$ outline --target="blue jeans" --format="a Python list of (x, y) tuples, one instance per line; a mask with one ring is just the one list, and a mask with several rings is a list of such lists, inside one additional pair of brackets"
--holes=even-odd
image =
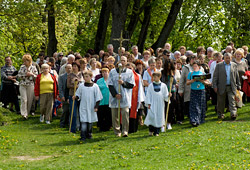
[(70, 103), (69, 110), (70, 113), (69, 118), (69, 123), (70, 125), (71, 117), (72, 115), (72, 119), (71, 130), (70, 130), (72, 133), (76, 133), (77, 117), (78, 105), (79, 102), (75, 100), (73, 112), (73, 115), (72, 113), (72, 109), (73, 101), (72, 96), (69, 96), (69, 105)]

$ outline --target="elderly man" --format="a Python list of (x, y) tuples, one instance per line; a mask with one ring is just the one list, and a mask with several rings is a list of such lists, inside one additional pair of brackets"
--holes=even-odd
[(115, 64), (120, 61), (120, 54), (122, 57), (125, 53), (125, 48), (123, 47), (122, 46), (120, 50), (120, 46), (118, 49), (118, 55), (115, 56)]
[(13, 76), (13, 73), (17, 71), (13, 65), (12, 67), (12, 61), (10, 57), (8, 56), (9, 57), (5, 57), (5, 67), (4, 65), (1, 69), (2, 90), (2, 101), (4, 105), (3, 107), (7, 108), (7, 106), (9, 103), (13, 103), (15, 105), (16, 113), (19, 114), (20, 114), (20, 109), (18, 101), (17, 92), (16, 86), (14, 84), (16, 81), (16, 76)]
[(67, 64), (72, 64), (75, 60), (75, 56), (73, 54), (69, 54), (71, 55), (68, 55), (68, 62), (66, 64), (62, 65), (59, 71), (59, 76), (65, 73), (66, 73), (66, 69), (65, 68)]
[(174, 55), (175, 54), (171, 53), (171, 47), (170, 43), (165, 43), (164, 48), (164, 50), (169, 50), (170, 52), (171, 57), (172, 59)]
[[(122, 56), (121, 59), (122, 68), (121, 75), (121, 80), (119, 80), (119, 68), (111, 70), (109, 76), (107, 83), (110, 91), (109, 106), (111, 108), (112, 116), (112, 125), (116, 136), (119, 137), (121, 136), (120, 126), (118, 118), (118, 107), (118, 100), (120, 100), (120, 105), (122, 117), (122, 136), (124, 137), (128, 137), (129, 125), (129, 109), (131, 106), (132, 90), (135, 84), (134, 76), (132, 70), (126, 68), (127, 60), (126, 56)], [(120, 94), (118, 91), (118, 87), (120, 84), (121, 90)]]
[(193, 56), (194, 55), (192, 51), (191, 50), (187, 50), (189, 51), (186, 51), (185, 56), (187, 57), (186, 62), (188, 64), (190, 60), (191, 56)]
[(229, 109), (231, 113), (231, 120), (235, 120), (237, 116), (237, 111), (235, 97), (237, 90), (241, 89), (240, 81), (237, 67), (237, 63), (231, 62), (232, 56), (230, 53), (225, 53), (224, 56), (224, 62), (221, 62), (217, 64), (213, 75), (213, 81), (212, 79), (213, 87), (216, 94), (217, 92), (217, 108), (218, 118), (220, 119), (224, 119), (224, 115), (225, 101), (227, 95), (228, 97), (229, 105)]
[(112, 44), (108, 44), (107, 47), (107, 48), (109, 55), (114, 57), (118, 55), (113, 51), (114, 49)]
[(67, 77), (70, 72), (71, 74), (72, 69), (72, 65), (71, 64), (67, 64), (65, 68), (66, 72), (60, 76), (59, 77), (58, 86), (59, 92), (59, 96), (63, 104), (63, 111), (62, 115), (60, 119), (60, 127), (63, 128), (67, 125), (68, 125), (69, 121), (69, 112), (70, 114), (69, 107), (69, 100), (68, 102), (69, 96), (69, 89), (67, 87)]
[(142, 59), (143, 57), (138, 51), (138, 46), (134, 45), (133, 47), (132, 45), (132, 49), (131, 47), (132, 51), (133, 55), (134, 55), (135, 59)]

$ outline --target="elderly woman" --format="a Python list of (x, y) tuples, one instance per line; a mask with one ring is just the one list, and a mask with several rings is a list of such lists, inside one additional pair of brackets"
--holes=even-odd
[(111, 110), (109, 107), (109, 89), (107, 85), (107, 81), (109, 76), (109, 68), (106, 66), (101, 69), (102, 78), (101, 78), (97, 80), (97, 84), (99, 87), (102, 94), (103, 98), (100, 102), (97, 114), (98, 116), (98, 125), (100, 129), (100, 131), (109, 131), (109, 130), (112, 125), (112, 121)]
[[(74, 85), (76, 80), (78, 84), (83, 81), (82, 72), (80, 72), (80, 67), (77, 63), (73, 62), (72, 65), (72, 73), (68, 74), (67, 79), (67, 88), (69, 88), (69, 97), (70, 109), (70, 117), (72, 114), (72, 122), (71, 131), (72, 133), (76, 133), (77, 125), (79, 122), (77, 124), (77, 116), (78, 104), (76, 101), (74, 105), (73, 113), (71, 113), (73, 105), (73, 101), (72, 96), (74, 96)], [(68, 120), (71, 120), (71, 116), (70, 119)], [(77, 86), (78, 88), (78, 85)]]
[(34, 96), (34, 78), (37, 77), (38, 72), (37, 71), (36, 67), (32, 65), (32, 59), (30, 54), (25, 54), (22, 59), (23, 60), (23, 64), (20, 69), (17, 77), (20, 78), (20, 86), (21, 104), (21, 114), (26, 120), (28, 117), (28, 113), (30, 113)]
[(54, 100), (56, 99), (59, 94), (57, 87), (57, 81), (55, 75), (51, 74), (50, 71), (50, 66), (47, 64), (42, 64), (41, 69), (42, 69), (42, 73), (37, 76), (35, 85), (35, 89), (34, 89), (36, 100), (39, 100), (40, 98), (40, 111), (41, 115), (40, 118), (40, 122), (44, 122), (44, 118), (45, 116), (46, 124), (50, 124), (50, 123), (52, 119), (52, 112)]

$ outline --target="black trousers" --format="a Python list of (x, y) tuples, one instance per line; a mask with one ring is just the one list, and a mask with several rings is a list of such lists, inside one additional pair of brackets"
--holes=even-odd
[(112, 119), (111, 110), (108, 105), (102, 105), (100, 106), (99, 106), (97, 114), (98, 118), (98, 121), (97, 126), (99, 127), (100, 131), (109, 131), (112, 126)]

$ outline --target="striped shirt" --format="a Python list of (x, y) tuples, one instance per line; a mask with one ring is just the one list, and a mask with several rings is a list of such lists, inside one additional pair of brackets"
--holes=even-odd
[(2, 67), (1, 70), (1, 79), (3, 83), (10, 84), (14, 82), (12, 81), (7, 79), (8, 76), (12, 76), (13, 74), (16, 70), (17, 69), (13, 66), (8, 66), (6, 65)]

